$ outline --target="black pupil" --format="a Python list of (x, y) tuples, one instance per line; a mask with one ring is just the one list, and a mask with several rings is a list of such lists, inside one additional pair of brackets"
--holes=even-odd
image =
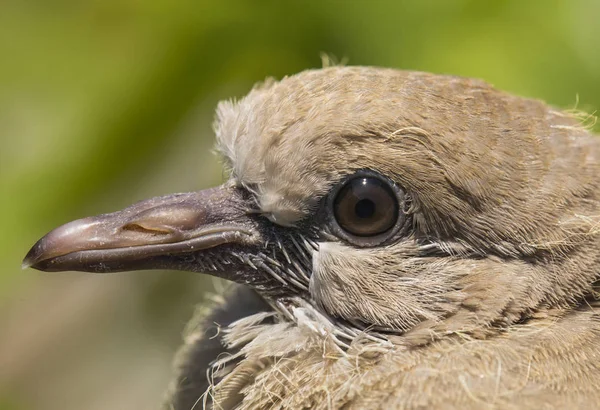
[(355, 211), (356, 215), (360, 218), (369, 218), (373, 216), (375, 212), (375, 206), (374, 202), (368, 199), (361, 199), (356, 203), (355, 207)]

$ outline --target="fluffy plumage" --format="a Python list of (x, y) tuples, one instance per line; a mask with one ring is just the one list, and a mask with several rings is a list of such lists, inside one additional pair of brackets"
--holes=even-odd
[(218, 144), (232, 174), (223, 186), (193, 193), (172, 195), (140, 202), (121, 211), (71, 222), (50, 232), (31, 249), (23, 264), (43, 270), (78, 270), (98, 272), (161, 268), (206, 272), (238, 282), (215, 311), (193, 328), (178, 359), (178, 371), (167, 402), (168, 409), (364, 409), (575, 408), (600, 406), (600, 311), (596, 288), (600, 273), (600, 141), (573, 116), (538, 101), (511, 96), (479, 80), (367, 67), (330, 67), (260, 84), (240, 101), (219, 104), (215, 126)]
[(217, 371), (210, 397), (216, 398), (214, 408), (462, 408), (572, 408), (599, 401), (600, 326), (594, 287), (600, 268), (598, 189), (600, 173), (598, 141), (574, 116), (539, 102), (506, 94), (479, 80), (374, 68), (337, 67), (304, 72), (277, 82), (268, 79), (240, 101), (220, 103), (215, 127), (219, 146), (232, 170), (232, 180), (254, 194), (258, 209), (277, 225), (300, 227), (317, 212), (321, 200), (343, 176), (363, 167), (380, 172), (404, 188), (410, 197), (411, 233), (385, 246), (361, 249), (334, 238), (319, 241), (317, 250), (312, 251), (309, 292), (286, 301), (288, 314), (272, 312), (269, 323), (263, 324), (264, 314), (243, 319), (225, 330), (224, 343), (237, 353), (231, 364)]

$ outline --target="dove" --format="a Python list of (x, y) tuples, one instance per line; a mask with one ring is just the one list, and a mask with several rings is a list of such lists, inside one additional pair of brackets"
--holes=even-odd
[(73, 221), (55, 229), (38, 241), (25, 258), (24, 266), (46, 271), (112, 272), (149, 269), (168, 269), (207, 273), (234, 282), (211, 312), (195, 321), (176, 360), (176, 373), (165, 408), (180, 410), (196, 408), (233, 409), (491, 409), (588, 408), (600, 405), (600, 306), (597, 300), (597, 284), (600, 274), (600, 142), (577, 114), (497, 90), (483, 80), (383, 68), (346, 66), (309, 70), (279, 80), (267, 79), (237, 101), (219, 102), (214, 127), (218, 147), (230, 176), (223, 185), (195, 192), (169, 195), (140, 202), (120, 211)]

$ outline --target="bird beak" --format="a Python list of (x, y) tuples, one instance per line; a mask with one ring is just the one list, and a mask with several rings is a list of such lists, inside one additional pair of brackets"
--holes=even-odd
[(118, 212), (80, 219), (54, 229), (35, 244), (24, 259), (23, 266), (45, 271), (62, 271), (71, 270), (93, 272), (110, 272), (157, 268), (187, 270), (205, 270), (202, 262), (203, 254), (225, 245), (251, 248), (260, 242), (259, 227), (256, 220), (248, 212), (248, 205), (240, 190), (226, 185), (193, 193), (177, 194), (154, 198), (135, 204)]

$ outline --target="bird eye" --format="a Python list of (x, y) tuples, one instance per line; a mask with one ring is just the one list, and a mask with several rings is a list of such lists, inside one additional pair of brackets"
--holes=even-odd
[(395, 226), (399, 217), (399, 209), (398, 198), (390, 186), (379, 178), (366, 176), (361, 176), (350, 180), (344, 184), (338, 192), (333, 202), (333, 211), (335, 219), (340, 227), (349, 234), (361, 237), (370, 237), (383, 234)]

